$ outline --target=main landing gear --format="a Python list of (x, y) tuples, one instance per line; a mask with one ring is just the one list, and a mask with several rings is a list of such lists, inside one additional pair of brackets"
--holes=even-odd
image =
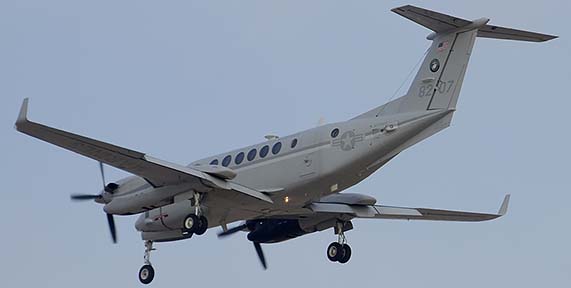
[(144, 264), (139, 271), (138, 277), (139, 277), (140, 282), (144, 284), (148, 284), (151, 283), (154, 278), (155, 271), (150, 262), (150, 255), (151, 251), (156, 250), (152, 247), (154, 242), (150, 241), (145, 241), (145, 245)]
[[(203, 209), (200, 203), (203, 194), (195, 192), (194, 195), (194, 203), (195, 209), (194, 213), (185, 217), (182, 223), (182, 233), (188, 238), (192, 237), (193, 234), (202, 235), (208, 230), (208, 220), (203, 214)], [(144, 265), (140, 268), (138, 276), (141, 283), (146, 284), (151, 283), (155, 276), (155, 272), (150, 261), (150, 257), (151, 251), (155, 250), (153, 247), (153, 241), (146, 240), (145, 244)]]
[(327, 249), (327, 256), (330, 261), (334, 262), (338, 262), (343, 264), (348, 262), (351, 256), (352, 251), (350, 247), (347, 243), (347, 240), (344, 233), (345, 223), (339, 222), (335, 228), (338, 235), (338, 241), (330, 244)]
[(203, 195), (199, 193), (194, 193), (194, 197), (195, 213), (193, 214), (188, 214), (183, 221), (183, 229), (182, 227), (183, 234), (190, 234), (203, 235), (207, 231), (208, 227), (208, 222), (207, 218), (203, 216), (202, 205), (201, 207), (200, 201)]

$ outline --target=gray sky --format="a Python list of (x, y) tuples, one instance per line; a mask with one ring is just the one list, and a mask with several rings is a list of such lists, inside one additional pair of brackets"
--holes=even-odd
[[(221, 241), (216, 238), (217, 229), (185, 241), (158, 245), (152, 259), (157, 273), (153, 285), (157, 287), (232, 285), (252, 287), (312, 285), (344, 288), (354, 284), (390, 287), (563, 287), (571, 284), (571, 233), (569, 229), (569, 167), (569, 86), (571, 82), (570, 1), (436, 1), (429, 3), (390, 1), (46, 1), (5, 0), (0, 2), (0, 121), (2, 128), (0, 214), (2, 221), (0, 274), (3, 287), (133, 287), (138, 285), (137, 273), (143, 261), (143, 244), (133, 226), (136, 217), (117, 217), (119, 244), (112, 246), (102, 207), (92, 203), (71, 203), (70, 193), (98, 193), (101, 185), (96, 162), (16, 132), (12, 126), (22, 99), (29, 96), (31, 119), (184, 164), (199, 158), (261, 141), (268, 132), (284, 135), (315, 126), (321, 116), (328, 122), (344, 120), (388, 100), (430, 44), (424, 37), (430, 32), (388, 10), (409, 3), (469, 19), (489, 17), (493, 24), (560, 35), (561, 39), (541, 44), (479, 39), (474, 51), (452, 127), (405, 152), (351, 191), (371, 194), (384, 204), (496, 212), (504, 193), (513, 193), (509, 214), (499, 220), (482, 223), (459, 223), (356, 220), (354, 230), (347, 233), (354, 255), (346, 266), (328, 262), (324, 249), (335, 239), (332, 230), (265, 247), (270, 269), (262, 271), (253, 248), (242, 233)], [(112, 181), (128, 174), (109, 168), (107, 178)]]

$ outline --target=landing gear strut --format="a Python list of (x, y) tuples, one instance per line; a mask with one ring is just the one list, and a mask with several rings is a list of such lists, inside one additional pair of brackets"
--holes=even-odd
[(182, 229), (184, 234), (190, 234), (203, 235), (207, 231), (208, 227), (208, 222), (207, 218), (203, 214), (202, 207), (200, 201), (202, 197), (202, 193), (195, 192), (194, 194), (195, 214), (189, 214), (183, 221), (183, 227)]
[(150, 241), (145, 241), (145, 245), (144, 264), (139, 271), (138, 277), (139, 277), (140, 282), (144, 284), (148, 284), (151, 283), (154, 278), (155, 273), (150, 261), (150, 255), (151, 251), (156, 250), (152, 247), (154, 242)]
[(338, 222), (335, 230), (338, 235), (338, 241), (330, 244), (327, 249), (327, 256), (330, 261), (334, 262), (338, 262), (343, 264), (348, 262), (351, 256), (352, 251), (350, 247), (347, 243), (346, 237), (344, 233), (345, 223), (343, 222)]

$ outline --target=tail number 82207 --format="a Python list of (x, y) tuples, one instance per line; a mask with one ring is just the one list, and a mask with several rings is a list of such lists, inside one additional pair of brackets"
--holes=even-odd
[(449, 93), (453, 86), (454, 86), (454, 80), (444, 81), (440, 81), (439, 79), (436, 89), (432, 83), (423, 85), (422, 84), (419, 88), (419, 92), (418, 96), (421, 97), (432, 96), (433, 92), (436, 93), (437, 91), (440, 95), (441, 94)]

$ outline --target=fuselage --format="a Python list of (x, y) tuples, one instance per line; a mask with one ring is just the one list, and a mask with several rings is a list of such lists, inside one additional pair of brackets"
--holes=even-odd
[[(294, 213), (308, 204), (314, 202), (327, 195), (340, 192), (358, 183), (373, 173), (404, 149), (425, 138), (414, 139), (424, 130), (452, 112), (448, 110), (424, 111), (419, 113), (394, 115), (387, 117), (366, 117), (320, 126), (283, 137), (273, 139), (253, 145), (198, 160), (187, 165), (196, 169), (208, 165), (221, 165), (235, 171), (237, 176), (232, 181), (265, 193), (271, 197), (274, 202), (266, 207), (256, 207), (258, 211), (254, 213), (248, 213), (248, 204), (226, 203), (214, 193), (206, 193), (204, 203), (211, 227), (230, 222), (280, 214)], [(120, 181), (120, 188), (111, 203), (107, 204), (106, 211), (118, 214), (132, 214), (145, 212), (140, 218), (153, 220), (145, 226), (138, 222), (137, 229), (148, 231), (159, 231), (166, 228), (177, 229), (182, 217), (186, 216), (192, 209), (191, 203), (173, 203), (167, 206), (163, 201), (171, 201), (173, 195), (177, 195), (196, 188), (180, 185), (154, 188), (138, 177), (130, 177)], [(122, 211), (112, 211), (111, 204), (116, 210), (121, 207)], [(151, 203), (146, 205), (144, 201)]]

